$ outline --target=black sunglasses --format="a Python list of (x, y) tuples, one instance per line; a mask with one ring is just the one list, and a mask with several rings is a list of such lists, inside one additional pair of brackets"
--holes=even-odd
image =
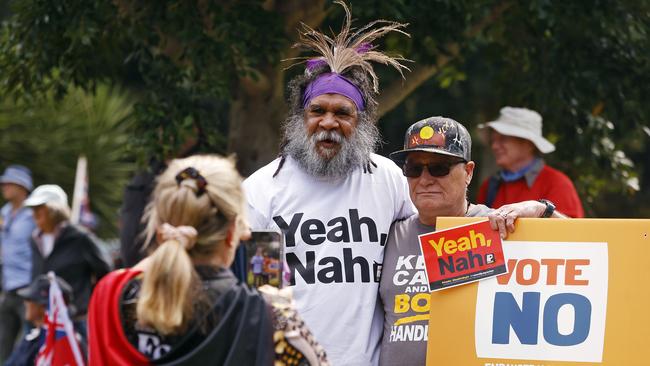
[(426, 167), (430, 175), (434, 177), (443, 177), (449, 174), (452, 167), (458, 164), (466, 162), (463, 160), (458, 160), (454, 161), (440, 163), (431, 163), (427, 164), (409, 163), (408, 162), (404, 164), (402, 169), (404, 176), (411, 178), (415, 178), (420, 177), (425, 167)]

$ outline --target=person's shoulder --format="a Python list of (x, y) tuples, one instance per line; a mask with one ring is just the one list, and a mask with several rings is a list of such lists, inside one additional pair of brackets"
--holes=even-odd
[(256, 307), (265, 307), (268, 305), (263, 296), (257, 289), (252, 288), (241, 282), (237, 282), (230, 284), (229, 288), (221, 295), (224, 299), (231, 299), (228, 301), (236, 301), (243, 308), (251, 308), (251, 310)]
[(19, 211), (19, 213), (23, 218), (33, 222), (33, 210), (31, 207), (27, 207), (23, 206)]
[(8, 214), (11, 209), (11, 204), (12, 203), (8, 202), (4, 204), (0, 210), (0, 213), (4, 216)]
[(277, 158), (272, 161), (266, 165), (262, 167), (257, 170), (244, 180), (245, 185), (249, 184), (253, 184), (267, 181), (273, 178), (274, 173), (276, 172), (280, 162), (281, 158)]
[(495, 176), (495, 174), (493, 174), (488, 176), (481, 182), (480, 186), (481, 188), (483, 187), (487, 187), (491, 179), (493, 179)]
[(401, 170), (397, 165), (397, 164), (388, 158), (378, 154), (372, 152), (371, 156), (371, 160), (376, 164), (378, 168), (385, 169), (393, 171), (401, 172)]
[(60, 238), (62, 240), (77, 240), (90, 242), (95, 243), (97, 242), (97, 237), (90, 231), (86, 228), (82, 226), (75, 224), (68, 223), (61, 229)]
[(489, 215), (493, 210), (493, 209), (486, 206), (482, 204), (470, 204), (468, 208), (467, 212), (465, 216), (468, 217), (485, 217)]
[(395, 233), (400, 232), (405, 232), (410, 230), (413, 226), (417, 224), (418, 216), (418, 214), (414, 214), (406, 218), (394, 221), (391, 227), (390, 231)]
[(143, 273), (142, 270), (131, 268), (121, 268), (112, 271), (107, 274), (101, 281), (109, 282), (116, 279), (128, 277), (130, 279), (135, 277)]
[(419, 215), (416, 213), (404, 219), (393, 222), (389, 232), (388, 239), (386, 246), (386, 251), (392, 253), (396, 251), (399, 253), (405, 253), (412, 254), (414, 250), (418, 251), (419, 243), (418, 236), (427, 233), (435, 231), (435, 226), (430, 226), (422, 224), (419, 220)]
[(131, 268), (122, 268), (110, 272), (104, 276), (98, 281), (94, 291), (98, 293), (111, 289), (117, 286), (121, 288), (128, 282), (133, 279), (142, 274), (142, 271)]
[[(274, 161), (259, 169), (244, 180), (243, 187), (249, 206), (251, 206), (261, 214), (265, 216), (270, 208), (270, 202), (273, 200), (274, 192), (280, 189), (279, 187), (284, 184), (284, 177), (273, 177), (279, 165), (280, 159), (275, 159)], [(286, 166), (281, 173), (286, 173)], [(253, 215), (248, 217), (253, 220)], [(251, 211), (249, 215), (253, 214)]]
[(540, 171), (540, 175), (545, 175), (547, 179), (553, 179), (557, 181), (559, 181), (573, 185), (572, 184), (571, 179), (564, 173), (558, 169), (554, 168), (547, 164), (545, 164), (541, 172)]
[(66, 239), (74, 239), (81, 238), (86, 236), (86, 234), (85, 230), (81, 228), (74, 224), (68, 223), (62, 228), (61, 229), (59, 236), (60, 241), (61, 240)]
[(377, 166), (373, 168), (373, 173), (377, 173), (380, 175), (400, 180), (404, 179), (401, 168), (391, 160), (383, 156), (372, 153), (371, 156), (371, 161)]

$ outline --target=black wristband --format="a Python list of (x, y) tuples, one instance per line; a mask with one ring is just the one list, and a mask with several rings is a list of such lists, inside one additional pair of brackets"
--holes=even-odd
[(556, 209), (556, 207), (551, 201), (544, 199), (539, 199), (538, 201), (542, 203), (546, 206), (545, 210), (540, 217), (543, 218), (547, 218), (552, 216)]

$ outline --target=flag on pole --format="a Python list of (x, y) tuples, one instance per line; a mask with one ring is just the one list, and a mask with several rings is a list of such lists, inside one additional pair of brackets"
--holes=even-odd
[(78, 159), (77, 167), (75, 177), (75, 181), (73, 194), (72, 207), (70, 222), (74, 224), (79, 224), (91, 230), (95, 229), (97, 223), (96, 218), (90, 209), (90, 204), (89, 200), (88, 187), (87, 158), (82, 154)]
[(49, 306), (46, 312), (45, 327), (45, 342), (39, 351), (35, 361), (35, 366), (58, 366), (71, 365), (84, 366), (84, 359), (78, 341), (75, 336), (74, 326), (69, 316), (67, 307), (63, 298), (61, 290), (56, 280), (53, 272), (48, 272), (48, 278), (50, 282), (49, 295)]

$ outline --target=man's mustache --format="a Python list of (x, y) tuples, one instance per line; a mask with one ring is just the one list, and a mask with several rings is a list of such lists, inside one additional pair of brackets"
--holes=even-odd
[(315, 133), (312, 137), (312, 141), (317, 142), (328, 140), (332, 141), (336, 143), (342, 143), (345, 138), (341, 133), (334, 131), (320, 131)]

